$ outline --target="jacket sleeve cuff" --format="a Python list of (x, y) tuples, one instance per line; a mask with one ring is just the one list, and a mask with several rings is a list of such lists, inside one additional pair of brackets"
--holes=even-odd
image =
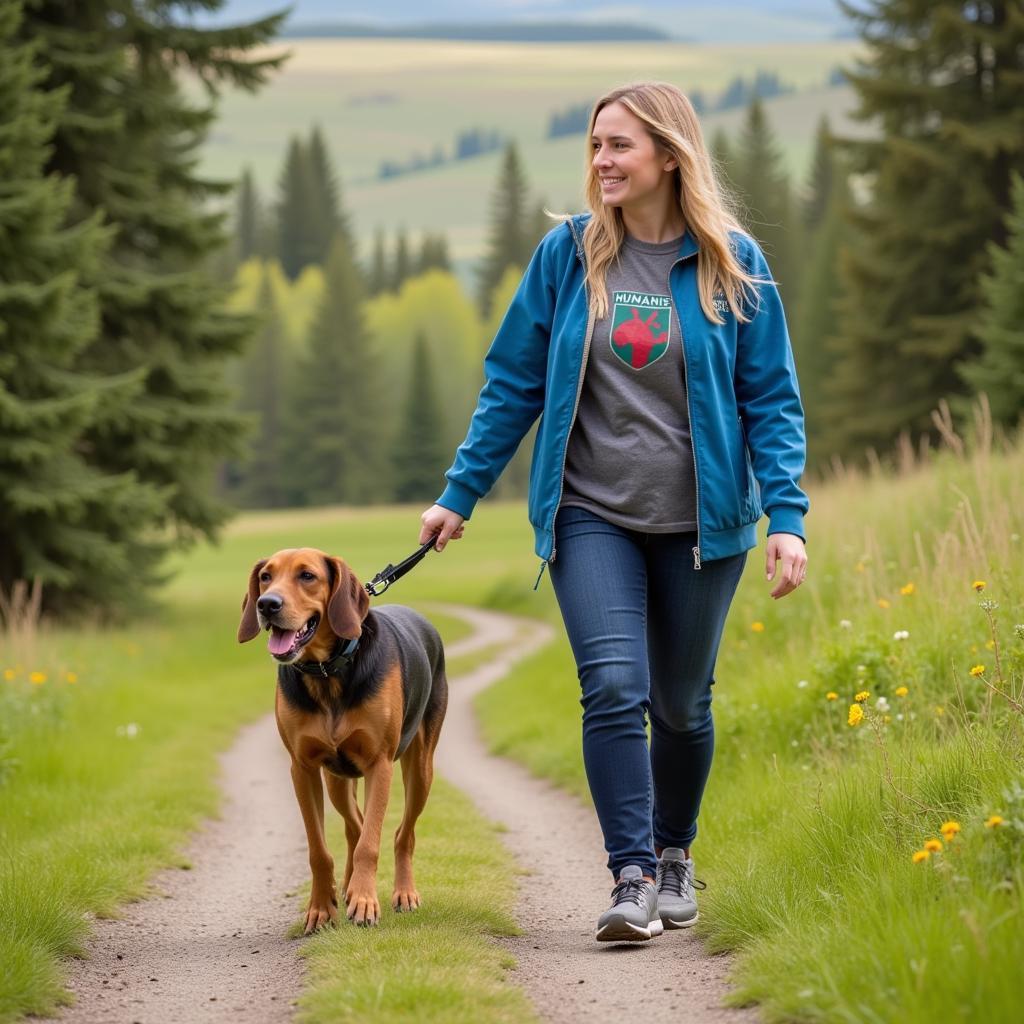
[(800, 509), (790, 506), (778, 506), (768, 511), (769, 519), (768, 535), (779, 533), (786, 533), (796, 535), (806, 542), (803, 513)]
[(471, 517), (474, 508), (479, 498), (477, 494), (461, 484), (449, 481), (448, 485), (435, 503), (457, 513), (467, 520)]

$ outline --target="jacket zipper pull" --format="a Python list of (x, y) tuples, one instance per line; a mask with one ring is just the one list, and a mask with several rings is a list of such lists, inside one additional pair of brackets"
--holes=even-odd
[(701, 570), (701, 556), (699, 547), (695, 546), (692, 548), (694, 563), (694, 570)]
[(533, 588), (534, 592), (538, 590), (542, 577), (547, 566), (547, 561), (542, 559), (541, 563), (540, 570)]

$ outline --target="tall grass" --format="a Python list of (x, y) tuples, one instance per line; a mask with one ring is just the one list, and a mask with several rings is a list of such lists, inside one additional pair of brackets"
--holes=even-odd
[[(801, 592), (776, 603), (768, 597), (762, 546), (752, 552), (730, 618), (715, 674), (717, 753), (694, 848), (699, 875), (707, 879), (700, 930), (712, 949), (737, 951), (736, 1001), (758, 1000), (768, 1020), (923, 1022), (941, 1016), (998, 1022), (1020, 1019), (1015, 975), (1024, 953), (1021, 895), (1024, 888), (1024, 705), (1024, 446), (996, 446), (982, 410), (969, 443), (949, 432), (943, 452), (921, 455), (904, 446), (889, 465), (858, 472), (837, 465), (829, 481), (814, 487), (808, 524), (809, 578)], [(480, 698), (491, 744), (583, 795), (587, 791), (579, 757), (579, 709), (571, 658), (563, 643)], [(849, 726), (851, 705), (865, 716)], [(913, 858), (930, 841), (935, 852)]]

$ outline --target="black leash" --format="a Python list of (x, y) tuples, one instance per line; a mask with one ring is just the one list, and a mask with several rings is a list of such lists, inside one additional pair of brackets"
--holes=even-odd
[(377, 597), (384, 593), (390, 586), (416, 566), (435, 545), (438, 536), (434, 536), (410, 556), (401, 562), (397, 566), (389, 564), (371, 580), (364, 585), (367, 592), (373, 597)]

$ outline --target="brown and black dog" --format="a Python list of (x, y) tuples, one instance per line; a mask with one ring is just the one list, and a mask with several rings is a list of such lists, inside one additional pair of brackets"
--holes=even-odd
[[(291, 774), (307, 835), (313, 886), (305, 922), (305, 934), (337, 920), (334, 863), (325, 843), (323, 785), (346, 826), (347, 858), (342, 887), (348, 918), (361, 925), (377, 924), (380, 916), (376, 879), (382, 829), (396, 760), (400, 759), (405, 793), (404, 814), (395, 837), (395, 883), (391, 906), (397, 911), (415, 910), (421, 904), (413, 879), (414, 826), (426, 803), (433, 776), (433, 757), (448, 702), (443, 647), (436, 629), (414, 610), (393, 604), (370, 610), (367, 592), (343, 560), (310, 548), (283, 550), (256, 563), (251, 572), (238, 632), (239, 643), (251, 640), (263, 629), (270, 630), (268, 648), (279, 665), (275, 709), (280, 735), (291, 756)], [(364, 809), (360, 812), (356, 797), (356, 779), (365, 777)]]

